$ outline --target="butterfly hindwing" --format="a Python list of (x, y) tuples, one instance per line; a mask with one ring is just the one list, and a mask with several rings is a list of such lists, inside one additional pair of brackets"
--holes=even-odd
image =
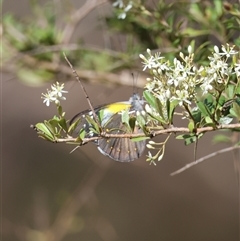
[[(128, 162), (138, 158), (141, 156), (145, 148), (145, 140), (137, 142), (132, 141), (130, 138), (101, 138), (103, 139), (99, 139), (97, 143), (99, 151), (103, 154), (108, 156), (113, 159), (117, 161), (126, 162)], [(120, 113), (119, 115), (118, 113), (113, 116), (109, 122), (105, 127), (105, 129), (108, 134), (128, 134), (132, 133), (134, 134), (138, 133), (142, 133), (142, 131), (137, 125), (131, 133), (127, 124), (123, 123), (122, 124), (122, 119)], [(118, 128), (115, 127), (118, 126)]]
[[(128, 124), (122, 122), (122, 115), (126, 110), (131, 117), (135, 117), (137, 111), (143, 110), (143, 102), (138, 95), (133, 95), (129, 101), (118, 102), (106, 105), (101, 105), (93, 109), (98, 117), (102, 130), (108, 134), (127, 134), (131, 133), (135, 134), (144, 132), (137, 126), (139, 125), (135, 125), (132, 131)], [(98, 148), (101, 153), (117, 161), (128, 162), (138, 158), (141, 156), (145, 148), (145, 140), (137, 142), (132, 141), (130, 138), (101, 138), (94, 142), (94, 143), (98, 145)], [(75, 132), (79, 134), (83, 129), (86, 133), (85, 137), (92, 137), (97, 135), (93, 130), (93, 126), (91, 123), (95, 121), (91, 110), (88, 110), (81, 112), (72, 118), (70, 125), (78, 120), (77, 128), (76, 126)], [(89, 118), (94, 119), (89, 122)]]

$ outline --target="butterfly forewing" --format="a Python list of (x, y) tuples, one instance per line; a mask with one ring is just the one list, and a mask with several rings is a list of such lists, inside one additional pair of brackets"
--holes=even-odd
[[(86, 137), (91, 137), (96, 135), (96, 133), (92, 130), (94, 127), (93, 123), (96, 124), (97, 124), (93, 117), (92, 111), (90, 109), (79, 113), (72, 118), (70, 122), (70, 126), (71, 125), (75, 122), (79, 122), (74, 130), (75, 135), (76, 133), (78, 134), (82, 131), (80, 130), (85, 130), (86, 134)], [(104, 105), (100, 106), (99, 106), (94, 109), (95, 113), (98, 117), (101, 122), (102, 115), (102, 111), (104, 107)]]
[[(94, 108), (94, 111), (97, 116), (102, 128), (104, 128), (111, 120), (112, 116), (113, 116), (120, 111), (122, 111), (125, 109), (130, 108), (131, 105), (128, 100), (124, 102), (117, 102), (112, 104), (106, 105), (100, 105)], [(74, 124), (73, 123), (78, 121), (78, 123), (74, 131), (74, 133), (78, 133), (83, 129), (87, 132), (86, 136), (94, 136), (94, 135), (91, 130), (96, 122), (96, 120), (94, 120), (93, 112), (89, 109), (79, 113), (72, 118), (70, 122), (70, 125)], [(113, 124), (117, 129), (119, 126), (114, 125), (114, 122)], [(113, 108), (112, 106), (114, 106), (114, 110)], [(88, 119), (91, 118), (92, 120)]]

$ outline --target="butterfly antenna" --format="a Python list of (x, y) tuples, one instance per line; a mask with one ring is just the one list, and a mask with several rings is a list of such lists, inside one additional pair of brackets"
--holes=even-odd
[(65, 53), (63, 52), (64, 57), (70, 67), (71, 68), (74, 75), (76, 79), (80, 84), (86, 98), (91, 110), (93, 114), (94, 119), (100, 128), (100, 125), (101, 127), (99, 120), (99, 119), (95, 112), (89, 97), (87, 93), (85, 88), (82, 83), (79, 76), (78, 75), (76, 71), (68, 59)]
[(134, 93), (134, 83), (135, 85), (134, 80), (134, 75), (135, 74), (131, 73), (132, 77), (132, 93)]
[(135, 77), (133, 73), (130, 74), (132, 74), (133, 82), (133, 91), (131, 91), (135, 94), (138, 94), (138, 88), (136, 82), (137, 84), (137, 78), (138, 80), (139, 73), (135, 74), (137, 75)]

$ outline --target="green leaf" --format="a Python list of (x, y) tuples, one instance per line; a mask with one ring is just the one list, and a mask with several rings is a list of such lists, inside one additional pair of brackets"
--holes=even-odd
[(51, 119), (47, 121), (45, 119), (44, 123), (48, 129), (53, 133), (51, 134), (57, 134), (58, 121), (54, 119)]
[[(236, 94), (235, 101), (240, 106), (240, 94)], [(239, 93), (240, 93), (240, 88), (239, 88)], [(239, 86), (240, 87), (240, 86)]]
[(205, 107), (209, 113), (210, 114), (213, 112), (215, 107), (214, 104), (213, 96), (209, 94), (207, 97), (207, 98), (204, 99), (204, 103)]
[(91, 131), (96, 134), (100, 134), (97, 130), (92, 127), (89, 127), (89, 131)]
[(154, 107), (156, 110), (155, 106), (156, 108), (156, 99), (149, 91), (145, 90), (143, 93), (143, 95), (149, 105)]
[(185, 143), (186, 146), (191, 144), (195, 142), (196, 142), (197, 138), (197, 136), (190, 136), (184, 139)]
[(233, 114), (233, 112), (235, 116), (238, 120), (239, 122), (240, 120), (240, 107), (237, 103), (233, 103), (233, 107), (234, 108), (230, 109), (230, 113)]
[(156, 116), (149, 113), (147, 113), (149, 117), (153, 120), (157, 120), (159, 122), (163, 124), (167, 124), (168, 122), (160, 116)]
[(235, 94), (235, 86), (231, 84), (229, 85), (228, 86), (226, 91), (229, 99), (233, 99)]
[(58, 105), (57, 108), (59, 116), (62, 116), (63, 112), (62, 111), (62, 106), (60, 105)]
[(213, 120), (208, 116), (206, 116), (205, 119), (206, 123), (211, 124), (213, 124)]
[(184, 139), (185, 134), (181, 134), (183, 135), (179, 135), (174, 138), (176, 139), (180, 139), (178, 140)]
[(89, 116), (86, 116), (86, 118), (87, 122), (93, 127), (91, 129), (93, 130), (94, 128), (94, 133), (100, 134), (100, 128), (96, 122)]
[(41, 134), (41, 136), (46, 138), (47, 139), (51, 141), (54, 141), (54, 135), (52, 133), (44, 123), (38, 123), (34, 126), (37, 128), (39, 134)]
[(66, 120), (63, 118), (62, 117), (59, 121), (59, 124), (62, 129), (67, 133), (68, 130)]
[(190, 120), (188, 126), (188, 130), (189, 128), (190, 132), (193, 132), (195, 127), (194, 121), (192, 120)]
[(129, 120), (129, 126), (131, 129), (131, 131), (134, 131), (136, 122), (136, 117), (131, 117)]
[(68, 129), (68, 132), (66, 133), (72, 133), (77, 127), (80, 121), (80, 119), (78, 119), (78, 120), (72, 123)]
[(128, 125), (129, 123), (130, 115), (129, 117), (129, 112), (130, 111), (126, 110), (124, 112), (123, 110), (122, 117), (122, 123), (124, 123)]
[(226, 103), (226, 98), (222, 95), (221, 95), (218, 102), (219, 105), (221, 106), (225, 105), (223, 104)]
[(80, 139), (83, 140), (85, 138), (86, 132), (84, 129), (81, 129), (79, 136)]
[(185, 145), (188, 145), (193, 143), (197, 141), (196, 140), (201, 138), (203, 135), (203, 134), (198, 135), (192, 134), (182, 134), (184, 135), (180, 135), (175, 138), (178, 139), (184, 139), (185, 143)]
[(240, 97), (240, 84), (238, 84), (235, 89), (234, 92), (236, 96)]
[(197, 107), (197, 110), (193, 110), (192, 113), (194, 123), (196, 123), (196, 124), (201, 122), (201, 112)]
[(150, 137), (149, 137), (143, 136), (145, 137), (134, 137), (130, 139), (134, 142), (144, 141), (142, 140), (150, 139)]
[(136, 116), (137, 120), (138, 123), (141, 128), (145, 127), (146, 123), (146, 122), (143, 116), (142, 115), (138, 115)]
[(98, 113), (99, 122), (102, 123), (102, 122), (104, 118), (104, 109), (101, 109)]
[(168, 116), (169, 124), (171, 124), (173, 119), (174, 111), (175, 109), (179, 103), (179, 102), (180, 101), (176, 100), (170, 102), (168, 99), (167, 101), (167, 108)]
[(201, 111), (201, 115), (205, 117), (210, 115), (209, 114), (209, 113), (205, 106), (206, 105), (202, 102), (200, 101), (196, 103), (198, 104), (197, 105), (200, 111)]
[(159, 99), (158, 99), (152, 95), (149, 91), (145, 90), (143, 93), (143, 95), (147, 102), (151, 107), (155, 109), (155, 111), (162, 117), (160, 118), (156, 116), (156, 117), (151, 114), (150, 115), (155, 119), (163, 123), (167, 123), (169, 122), (165, 120), (166, 116), (165, 114), (164, 116), (164, 108), (162, 104)]

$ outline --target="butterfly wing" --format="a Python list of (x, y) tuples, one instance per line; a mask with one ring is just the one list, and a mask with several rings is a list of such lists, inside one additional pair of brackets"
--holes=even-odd
[[(92, 127), (90, 123), (87, 120), (87, 116), (91, 118), (93, 118), (93, 115), (91, 110), (89, 109), (84, 111), (83, 111), (77, 114), (71, 119), (69, 124), (71, 125), (76, 122), (78, 122), (76, 128), (74, 130), (73, 137), (75, 133), (76, 134), (79, 134), (83, 129), (86, 133), (86, 137), (94, 136), (92, 135), (92, 131), (89, 129)], [(100, 106), (97, 107), (93, 109), (95, 110), (96, 116), (104, 106), (104, 105)]]
[[(123, 162), (127, 162), (132, 161), (139, 158), (142, 154), (145, 149), (146, 140), (136, 142), (132, 140), (129, 138), (102, 138), (97, 141), (98, 148), (101, 153), (117, 161)], [(105, 127), (105, 131), (106, 130), (108, 134), (125, 134), (129, 133), (129, 129), (126, 124), (122, 123), (122, 118), (120, 114), (114, 114), (111, 119)], [(138, 133), (142, 133), (142, 130), (137, 126), (136, 125), (132, 133), (134, 134)]]
[[(105, 125), (107, 125), (107, 123), (111, 121), (111, 119), (114, 115), (120, 111), (125, 110), (131, 107), (131, 105), (128, 100), (123, 102), (118, 102), (106, 105), (100, 105), (94, 108), (95, 113), (98, 117), (100, 121), (101, 127), (105, 128)], [(78, 121), (78, 123), (74, 131), (75, 134), (79, 134), (81, 130), (85, 130), (86, 134), (86, 137), (89, 137), (96, 136), (96, 134), (92, 132), (91, 127), (92, 129), (92, 125), (87, 121), (87, 116), (90, 118), (94, 119), (92, 111), (89, 109), (79, 113), (76, 115), (71, 119), (70, 124), (71, 125), (77, 121)], [(117, 126), (115, 125), (115, 127), (119, 127)]]
[[(136, 110), (142, 110), (142, 103), (137, 95), (135, 95), (128, 100), (130, 101), (118, 102), (107, 105), (102, 105), (94, 108), (95, 114), (99, 117), (101, 126), (108, 134), (124, 134), (129, 133), (129, 129), (127, 125), (122, 122), (122, 116), (120, 113), (128, 109), (132, 116), (136, 115)], [(137, 142), (132, 141), (130, 138), (102, 138), (94, 142), (94, 143), (98, 145), (98, 148), (101, 153), (117, 161), (128, 162), (138, 158), (141, 156), (145, 148), (146, 141), (145, 140)], [(86, 116), (93, 118), (92, 110), (86, 110), (75, 115), (70, 122), (70, 125), (78, 120), (77, 128), (76, 126), (75, 132), (79, 134), (83, 129), (86, 133), (85, 137), (92, 137), (97, 135), (91, 130), (92, 126), (87, 120)], [(142, 130), (136, 125), (134, 129), (131, 133), (142, 133)]]

